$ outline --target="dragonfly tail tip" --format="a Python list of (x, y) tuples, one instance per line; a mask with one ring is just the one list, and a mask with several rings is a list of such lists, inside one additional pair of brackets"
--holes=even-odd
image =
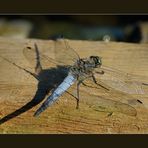
[(33, 116), (36, 117), (38, 117), (41, 112), (40, 112), (37, 110), (34, 114)]

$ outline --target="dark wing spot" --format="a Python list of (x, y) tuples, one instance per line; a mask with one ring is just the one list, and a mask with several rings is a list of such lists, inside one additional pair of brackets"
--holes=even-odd
[(29, 49), (31, 49), (31, 47), (29, 46), (26, 47)]
[(141, 103), (142, 104), (144, 103), (138, 99), (137, 98), (137, 102)]

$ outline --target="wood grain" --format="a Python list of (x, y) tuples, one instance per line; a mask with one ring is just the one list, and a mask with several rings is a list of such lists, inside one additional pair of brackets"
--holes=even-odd
[[(35, 67), (27, 60), (23, 54), (24, 47), (34, 47), (34, 43), (37, 43), (39, 51), (50, 57), (54, 58), (54, 42), (50, 40), (24, 39), (18, 40), (19, 39), (3, 38), (1, 36), (0, 41), (0, 111), (0, 133), (54, 133), (97, 133), (101, 134), (106, 133), (110, 134), (115, 133), (148, 133), (148, 94), (139, 95), (133, 94), (132, 97), (139, 99), (144, 103), (134, 107), (137, 109), (137, 116), (130, 116), (117, 112), (113, 113), (110, 117), (108, 112), (101, 112), (90, 109), (86, 104), (80, 101), (80, 108), (77, 110), (75, 109), (76, 103), (74, 98), (67, 94), (63, 95), (59, 100), (59, 101), (45, 111), (37, 118), (32, 116), (41, 103), (32, 101), (35, 96), (39, 97), (40, 101), (44, 99), (46, 95), (52, 88), (51, 83), (57, 85), (61, 82), (63, 77), (59, 69), (52, 68), (52, 63), (47, 63), (43, 64), (46, 74), (47, 72), (48, 79), (40, 82), (27, 72), (20, 68), (16, 67), (13, 63), (17, 64), (23, 68), (33, 72)], [(86, 57), (92, 55), (102, 56), (103, 64), (110, 67), (116, 68), (122, 71), (139, 76), (139, 81), (148, 82), (147, 75), (148, 77), (148, 44), (137, 44), (110, 42), (109, 43), (93, 41), (79, 41), (69, 40), (68, 42), (72, 48), (76, 50), (81, 57)], [(44, 83), (43, 82), (47, 82), (48, 90), (44, 89)], [(39, 88), (43, 88), (43, 94), (37, 94), (41, 90)], [(83, 88), (85, 92), (92, 91), (87, 88)], [(100, 96), (104, 94), (100, 91)], [(147, 86), (144, 86), (147, 92)], [(26, 103), (27, 105), (23, 107)]]

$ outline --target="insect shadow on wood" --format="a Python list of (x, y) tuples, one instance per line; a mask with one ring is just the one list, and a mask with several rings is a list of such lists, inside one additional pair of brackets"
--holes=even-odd
[[(2, 57), (0, 57), (4, 60), (8, 62), (19, 69), (24, 71), (34, 77), (38, 82), (38, 84), (36, 92), (34, 96), (31, 101), (26, 104), (20, 108), (13, 112), (0, 119), (0, 124), (2, 124), (13, 118), (14, 118), (29, 110), (40, 103), (48, 94), (48, 93), (53, 91), (63, 80), (68, 74), (68, 68), (65, 66), (58, 66), (53, 68), (47, 69), (43, 69), (41, 63), (40, 58), (40, 54), (37, 46), (35, 43), (36, 59), (35, 73), (33, 73), (22, 67), (13, 62), (12, 62), (6, 58)], [(32, 47), (28, 47), (26, 48), (30, 48)]]
[[(131, 99), (131, 95), (125, 93), (137, 92), (135, 93), (142, 92), (141, 87), (135, 88), (135, 84), (137, 87), (139, 83), (126, 83), (129, 78), (126, 73), (121, 72), (102, 65), (101, 58), (98, 56), (91, 56), (87, 58), (81, 59), (75, 50), (69, 46), (65, 40), (57, 40), (54, 45), (55, 53), (55, 57), (58, 61), (57, 62), (52, 58), (46, 58), (46, 61), (41, 61), (47, 56), (41, 53), (40, 54), (36, 43), (34, 48), (27, 46), (24, 51), (24, 54), (29, 61), (35, 61), (35, 65), (33, 66), (35, 69), (35, 74), (13, 63), (6, 59), (10, 63), (28, 73), (38, 80), (38, 88), (35, 95), (32, 100), (25, 105), (21, 108), (1, 119), (0, 123), (3, 123), (8, 120), (19, 115), (24, 112), (28, 110), (34, 106), (40, 103), (51, 90), (51, 94), (36, 112), (33, 116), (38, 116), (42, 112), (50, 105), (57, 100), (61, 94), (65, 92), (76, 81), (78, 82), (76, 91), (77, 91), (77, 105), (78, 107), (79, 99), (79, 82), (82, 82), (87, 78), (93, 79), (93, 81), (87, 84), (95, 83), (95, 87), (104, 89), (103, 97), (96, 95), (91, 94), (91, 96), (86, 98), (82, 95), (83, 98), (85, 98), (85, 103), (90, 106), (93, 110), (100, 111), (100, 106), (107, 112), (120, 112), (129, 115), (134, 116), (138, 115), (136, 109), (128, 104), (120, 102), (125, 98), (127, 100)], [(54, 65), (56, 67), (48, 69), (42, 69), (43, 63), (45, 62), (45, 66), (47, 61)], [(63, 64), (65, 66), (58, 66)], [(85, 81), (83, 85), (86, 86)], [(92, 86), (87, 86), (93, 88)]]

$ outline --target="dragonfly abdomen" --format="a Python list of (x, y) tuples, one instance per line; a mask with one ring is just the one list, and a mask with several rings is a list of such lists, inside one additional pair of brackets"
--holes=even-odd
[(68, 75), (64, 80), (54, 91), (51, 96), (49, 96), (39, 109), (35, 112), (34, 116), (37, 116), (42, 112), (48, 107), (54, 103), (68, 88), (76, 81), (76, 78), (72, 75)]

